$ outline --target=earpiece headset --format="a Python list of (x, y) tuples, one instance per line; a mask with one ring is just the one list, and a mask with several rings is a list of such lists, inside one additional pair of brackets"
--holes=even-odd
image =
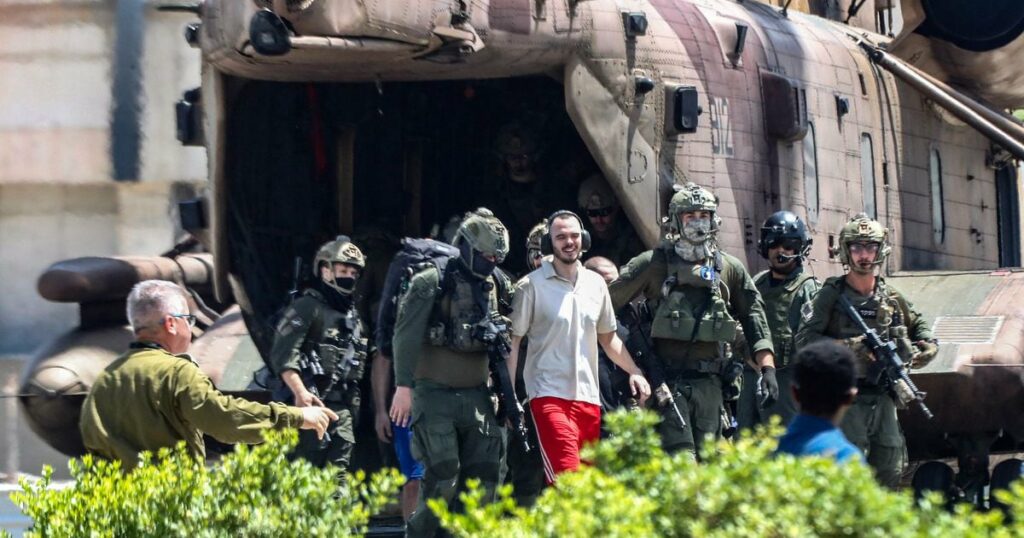
[(581, 230), (581, 253), (588, 251), (591, 246), (591, 237), (589, 231), (586, 230), (583, 220), (574, 212), (567, 210), (558, 210), (551, 214), (547, 219), (548, 225), (548, 231), (541, 237), (541, 253), (547, 255), (553, 253), (551, 230), (555, 219), (561, 217), (570, 216), (574, 218), (579, 222)]

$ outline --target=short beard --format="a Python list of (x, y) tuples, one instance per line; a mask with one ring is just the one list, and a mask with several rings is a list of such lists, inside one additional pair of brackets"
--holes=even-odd
[(771, 271), (783, 275), (788, 275), (795, 271), (799, 265), (796, 258), (784, 263), (782, 263), (775, 261), (770, 262)]
[(579, 260), (581, 254), (578, 248), (575, 252), (573, 257), (569, 259), (563, 257), (560, 250), (556, 250), (553, 252), (554, 258), (563, 263), (569, 266)]

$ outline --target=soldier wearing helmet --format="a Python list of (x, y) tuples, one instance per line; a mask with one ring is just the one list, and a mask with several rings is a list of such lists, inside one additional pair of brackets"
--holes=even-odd
[(796, 415), (796, 409), (789, 389), (792, 378), (791, 362), (794, 355), (793, 336), (800, 322), (800, 311), (804, 304), (808, 303), (820, 286), (819, 282), (804, 270), (803, 263), (810, 250), (812, 242), (804, 222), (792, 212), (780, 211), (771, 215), (762, 225), (758, 245), (761, 256), (767, 260), (770, 268), (754, 276), (754, 282), (763, 298), (775, 353), (776, 374), (779, 385), (779, 398), (775, 404), (767, 408), (760, 408), (755, 390), (758, 372), (747, 363), (744, 368), (742, 388), (738, 402), (737, 419), (740, 428), (750, 428), (766, 420), (771, 415), (778, 415), (785, 425)]
[(521, 238), (526, 237), (534, 225), (557, 209), (571, 206), (577, 178), (555, 172), (541, 159), (542, 153), (541, 138), (537, 131), (522, 121), (513, 121), (499, 128), (495, 142), (495, 152), (498, 168), (492, 181), (482, 181), (485, 190), (480, 196), (508, 228), (510, 236), (517, 239), (511, 246), (511, 255), (506, 265), (511, 272), (518, 274), (525, 273), (530, 264), (524, 264), (525, 252)]
[(438, 529), (439, 521), (426, 504), (426, 500), (440, 497), (451, 503), (457, 498), (457, 485), (469, 478), (478, 478), (492, 498), (499, 481), (500, 463), (504, 453), (503, 429), (496, 419), (487, 383), (489, 373), (486, 346), (474, 328), (482, 321), (509, 313), (511, 283), (496, 266), (504, 260), (509, 250), (509, 237), (505, 226), (489, 210), (482, 208), (466, 215), (459, 227), (453, 242), (460, 254), (446, 263), (442, 271), (432, 264), (413, 275), (405, 292), (399, 299), (393, 342), (396, 389), (390, 411), (392, 421), (402, 427), (413, 425), (412, 453), (425, 467), (416, 508), (408, 524), (408, 536), (432, 536)]
[(897, 420), (897, 403), (889, 391), (874, 382), (873, 369), (878, 367), (874, 357), (864, 344), (864, 336), (855, 324), (841, 308), (838, 298), (844, 294), (868, 325), (875, 329), (882, 338), (894, 342), (904, 358), (908, 358), (912, 367), (922, 367), (934, 357), (938, 348), (926, 320), (900, 292), (887, 283), (876, 271), (891, 251), (888, 229), (862, 213), (852, 218), (840, 231), (838, 247), (834, 250), (847, 270), (846, 275), (828, 278), (818, 293), (801, 309), (801, 321), (796, 337), (797, 348), (822, 339), (835, 339), (853, 349), (858, 361), (858, 395), (840, 425), (847, 438), (865, 453), (880, 482), (891, 487), (898, 485), (904, 463), (905, 441)]
[(353, 296), (357, 281), (367, 264), (363, 252), (346, 236), (339, 236), (334, 240), (323, 244), (315, 254), (313, 266), (314, 284), (302, 292), (285, 310), (277, 325), (269, 360), (274, 372), (279, 375), (290, 393), (289, 397), (298, 407), (326, 406), (340, 417), (328, 430), (329, 436), (324, 442), (311, 435), (302, 434), (295, 453), (320, 467), (330, 464), (339, 468), (343, 479), (349, 466), (355, 442), (354, 430), (361, 399), (359, 384), (364, 372), (368, 350), (367, 333), (359, 316)]
[(656, 357), (665, 373), (666, 381), (685, 420), (683, 425), (669, 404), (660, 408), (663, 418), (658, 427), (664, 448), (669, 451), (687, 450), (695, 454), (697, 444), (707, 435), (718, 437), (722, 434), (723, 390), (729, 388), (739, 373), (731, 356), (730, 343), (734, 341), (738, 327), (742, 326), (748, 349), (762, 372), (760, 388), (767, 395), (766, 406), (777, 396), (778, 387), (775, 380), (772, 342), (762, 299), (747, 271), (739, 260), (721, 250), (716, 239), (720, 228), (717, 197), (706, 189), (688, 182), (672, 196), (666, 221), (667, 234), (662, 246), (633, 258), (622, 270), (619, 278), (610, 287), (613, 304), (617, 310), (639, 296), (645, 300), (651, 313), (650, 336)]
[(643, 246), (631, 225), (621, 214), (619, 203), (607, 182), (601, 174), (595, 174), (583, 181), (579, 187), (577, 199), (578, 205), (588, 221), (592, 239), (591, 248), (585, 253), (584, 260), (594, 257), (607, 258), (618, 267), (642, 252)]
[(548, 233), (547, 226), (547, 219), (544, 219), (533, 227), (530, 231), (527, 238), (526, 245), (527, 258), (526, 260), (527, 268), (531, 271), (540, 267), (544, 255), (542, 251), (542, 237)]

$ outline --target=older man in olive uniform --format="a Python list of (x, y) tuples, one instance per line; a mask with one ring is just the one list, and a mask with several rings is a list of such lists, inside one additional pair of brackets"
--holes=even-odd
[(278, 403), (266, 405), (224, 395), (215, 389), (211, 381), (188, 355), (195, 317), (190, 314), (184, 290), (173, 282), (148, 280), (135, 285), (128, 297), (127, 314), (135, 336), (128, 352), (114, 360), (97, 378), (85, 400), (81, 411), (80, 428), (86, 450), (103, 458), (121, 461), (124, 469), (129, 470), (138, 465), (138, 453), (173, 446), (183, 440), (190, 453), (201, 461), (205, 456), (203, 432), (225, 443), (259, 443), (265, 430), (293, 427), (315, 430), (322, 437), (330, 420), (338, 419), (334, 413), (322, 407), (295, 408)]
[(865, 453), (880, 482), (893, 488), (898, 485), (904, 463), (905, 441), (897, 419), (897, 403), (890, 391), (874, 382), (876, 369), (881, 366), (864, 344), (865, 337), (850, 317), (841, 309), (840, 295), (847, 298), (869, 327), (876, 329), (882, 338), (894, 342), (904, 358), (909, 357), (912, 367), (922, 367), (936, 355), (938, 348), (925, 319), (902, 294), (886, 282), (876, 271), (890, 252), (887, 229), (863, 213), (857, 215), (844, 226), (839, 235), (838, 253), (841, 261), (849, 270), (846, 275), (828, 278), (812, 301), (803, 307), (801, 323), (796, 336), (797, 348), (823, 339), (837, 339), (852, 349), (858, 360), (858, 393), (852, 407), (842, 420), (841, 428), (846, 436)]
[(595, 257), (607, 258), (618, 267), (643, 252), (643, 245), (632, 226), (621, 212), (620, 204), (602, 174), (595, 174), (583, 181), (578, 190), (578, 205), (588, 221), (591, 238), (591, 247), (583, 256), (583, 261)]
[(761, 370), (761, 388), (768, 396), (766, 404), (772, 403), (779, 393), (775, 378), (772, 343), (761, 297), (742, 263), (721, 250), (716, 240), (720, 221), (716, 213), (718, 201), (712, 192), (688, 182), (674, 194), (669, 205), (669, 233), (663, 247), (636, 256), (624, 267), (619, 278), (609, 286), (614, 307), (618, 310), (639, 295), (647, 301), (653, 316), (650, 333), (657, 358), (662, 364), (667, 381), (686, 423), (682, 425), (670, 405), (660, 409), (663, 419), (658, 427), (664, 448), (669, 451), (687, 450), (695, 453), (697, 445), (707, 436), (719, 437), (722, 431), (723, 379), (734, 368), (728, 344), (735, 339), (737, 326), (742, 325), (751, 354)]
[(340, 417), (330, 428), (330, 440), (323, 444), (310, 435), (301, 434), (295, 453), (318, 466), (335, 465), (343, 478), (348, 470), (355, 442), (355, 426), (361, 400), (359, 383), (362, 377), (367, 357), (367, 338), (352, 295), (366, 262), (362, 252), (347, 236), (340, 236), (318, 248), (313, 265), (314, 285), (304, 291), (285, 311), (277, 325), (275, 339), (269, 357), (271, 366), (290, 391), (291, 400), (299, 407), (326, 405)]
[(787, 424), (798, 413), (790, 391), (793, 370), (789, 368), (795, 355), (793, 336), (799, 326), (801, 307), (809, 302), (820, 286), (819, 282), (805, 270), (803, 263), (810, 249), (812, 241), (802, 220), (790, 211), (780, 211), (771, 215), (762, 225), (758, 245), (761, 256), (768, 260), (769, 269), (754, 276), (754, 282), (763, 298), (774, 348), (779, 397), (775, 404), (767, 408), (761, 407), (756, 388), (759, 374), (749, 363), (744, 366), (742, 389), (739, 398), (736, 418), (740, 428), (751, 428), (773, 415), (780, 417), (783, 424)]
[(467, 215), (457, 231), (454, 243), (461, 253), (448, 262), (442, 272), (431, 266), (414, 275), (399, 303), (393, 341), (396, 389), (391, 408), (391, 418), (398, 425), (407, 426), (411, 417), (413, 433), (412, 453), (425, 467), (416, 510), (409, 521), (407, 532), (408, 536), (433, 536), (440, 523), (425, 502), (431, 498), (442, 498), (450, 503), (455, 500), (460, 486), (469, 478), (477, 478), (488, 491), (487, 500), (492, 500), (499, 480), (505, 442), (504, 430), (497, 420), (487, 384), (489, 373), (486, 346), (474, 329), (481, 321), (507, 312), (511, 284), (496, 267), (509, 252), (509, 237), (504, 225), (488, 210), (481, 208)]

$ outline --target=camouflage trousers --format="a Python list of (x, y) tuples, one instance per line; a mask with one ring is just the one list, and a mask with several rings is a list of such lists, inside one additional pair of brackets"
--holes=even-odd
[(670, 377), (667, 381), (672, 391), (680, 412), (686, 420), (686, 425), (682, 427), (672, 407), (654, 408), (660, 412), (662, 419), (657, 428), (665, 452), (674, 453), (684, 449), (696, 456), (698, 443), (710, 436), (717, 440), (722, 434), (721, 413), (723, 407), (722, 384), (718, 376), (708, 375), (703, 377)]
[(435, 498), (444, 499), (451, 506), (469, 478), (478, 478), (486, 491), (484, 502), (493, 502), (500, 477), (500, 463), (504, 456), (505, 442), (503, 429), (497, 423), (489, 390), (484, 386), (457, 389), (426, 380), (417, 380), (413, 396), (412, 455), (424, 464), (424, 476), (421, 483), (416, 508), (408, 523), (407, 536), (434, 536), (440, 523), (425, 501)]
[(892, 397), (881, 389), (871, 388), (862, 388), (851, 407), (847, 411), (840, 425), (841, 429), (850, 442), (860, 448), (865, 455), (868, 463), (874, 470), (876, 477), (881, 484), (891, 488), (898, 487), (905, 462), (905, 440), (898, 422), (896, 404)]
[(779, 385), (779, 396), (777, 401), (771, 406), (766, 409), (761, 409), (756, 393), (759, 373), (751, 367), (744, 365), (743, 378), (736, 416), (739, 428), (744, 429), (750, 429), (759, 424), (767, 423), (770, 417), (774, 415), (779, 416), (784, 427), (797, 415), (796, 405), (792, 398), (790, 389), (793, 378), (793, 368), (776, 369), (776, 378)]
[(328, 442), (318, 439), (314, 431), (308, 430), (301, 430), (299, 434), (299, 442), (292, 456), (303, 458), (318, 467), (324, 467), (329, 464), (338, 468), (339, 481), (344, 482), (348, 472), (355, 443), (355, 418), (359, 410), (358, 404), (354, 405), (334, 400), (328, 400), (323, 403), (338, 415), (338, 420), (330, 424), (326, 432), (331, 436)]

